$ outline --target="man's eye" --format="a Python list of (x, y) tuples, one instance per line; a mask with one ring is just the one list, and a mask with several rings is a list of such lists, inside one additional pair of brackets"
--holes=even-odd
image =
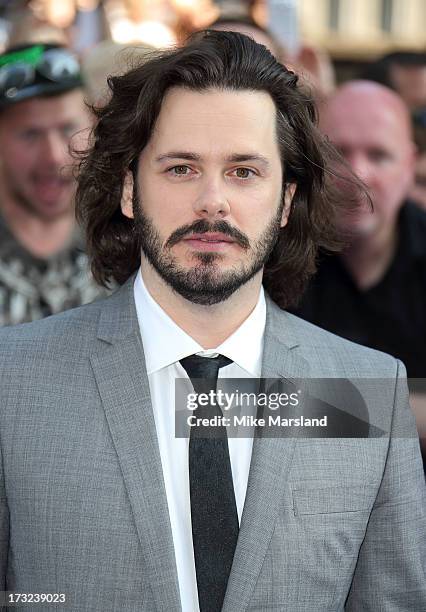
[(247, 168), (241, 167), (234, 170), (235, 174), (237, 178), (244, 179), (251, 178), (256, 173), (252, 170)]
[(61, 127), (60, 130), (61, 135), (66, 138), (70, 138), (72, 136), (78, 131), (78, 127), (75, 125), (68, 124)]
[(179, 165), (170, 168), (166, 171), (169, 173), (173, 176), (185, 176), (189, 174), (190, 169), (188, 166), (184, 165)]
[(21, 135), (21, 139), (28, 142), (32, 142), (36, 140), (39, 136), (39, 132), (35, 130), (26, 130), (28, 131), (21, 132), (20, 137)]
[(384, 162), (388, 160), (390, 156), (389, 155), (386, 151), (379, 149), (371, 149), (368, 154), (370, 160), (375, 162), (378, 163)]

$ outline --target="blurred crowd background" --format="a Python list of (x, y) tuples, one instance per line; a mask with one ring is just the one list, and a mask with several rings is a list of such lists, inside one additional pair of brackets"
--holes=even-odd
[[(268, 31), (274, 39), (281, 59), (304, 70), (312, 78), (312, 82), (328, 91), (335, 84), (364, 74), (366, 69), (385, 55), (400, 51), (410, 51), (424, 54), (426, 46), (426, 2), (421, 0), (29, 0), (0, 0), (0, 50), (25, 42), (40, 40), (66, 44), (83, 58), (88, 58), (99, 43), (109, 41), (118, 45), (141, 44), (158, 47), (182, 43), (191, 32), (207, 27), (218, 19), (244, 20)], [(410, 86), (412, 91), (407, 100), (412, 106), (421, 103), (421, 86), (412, 79)], [(383, 66), (377, 65), (377, 79), (383, 78)], [(397, 75), (396, 79), (406, 82), (409, 77)]]
[(426, 439), (426, 0), (0, 0), (0, 326), (34, 320), (86, 302), (112, 290), (98, 287), (90, 276), (81, 232), (75, 223), (73, 205), (75, 186), (71, 148), (84, 148), (93, 121), (85, 103), (103, 105), (108, 97), (107, 77), (146, 59), (155, 49), (182, 44), (193, 31), (209, 27), (244, 32), (268, 47), (277, 58), (300, 75), (301, 80), (318, 102), (320, 128), (339, 150), (351, 170), (363, 180), (369, 192), (374, 210), (361, 210), (356, 218), (342, 219), (342, 228), (350, 237), (342, 254), (320, 253), (317, 272), (296, 314), (342, 336), (394, 355), (404, 361), (410, 378), (410, 391), (421, 437)]

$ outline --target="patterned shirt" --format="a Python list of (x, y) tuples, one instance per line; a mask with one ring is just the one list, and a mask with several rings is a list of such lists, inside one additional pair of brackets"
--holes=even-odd
[(15, 324), (36, 320), (91, 301), (102, 295), (106, 295), (107, 291), (96, 284), (88, 270), (88, 259), (84, 252), (80, 233), (76, 230), (71, 242), (66, 248), (46, 259), (37, 258), (27, 251), (15, 238), (0, 215), (0, 326)]

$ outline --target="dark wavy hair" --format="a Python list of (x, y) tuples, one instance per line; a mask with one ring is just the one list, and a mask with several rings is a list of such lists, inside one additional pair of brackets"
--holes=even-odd
[(129, 168), (134, 171), (139, 154), (149, 141), (167, 89), (177, 86), (200, 92), (210, 89), (263, 91), (271, 95), (277, 110), (277, 132), (283, 168), (283, 194), (287, 183), (297, 183), (287, 226), (283, 229), (264, 269), (264, 285), (274, 301), (283, 308), (296, 304), (314, 270), (318, 249), (340, 250), (343, 238), (335, 225), (340, 206), (348, 206), (348, 197), (335, 192), (329, 169), (337, 159), (336, 152), (316, 127), (316, 110), (313, 100), (299, 85), (297, 76), (277, 61), (266, 48), (244, 35), (233, 32), (208, 30), (194, 34), (182, 48), (153, 53), (149, 60), (120, 76), (110, 77), (108, 81), (112, 94), (108, 103), (101, 108), (92, 108), (97, 118), (88, 150), (80, 153), (76, 205), (77, 218), (86, 230), (88, 252), (94, 277), (101, 285), (108, 286), (113, 280), (122, 285), (140, 266), (141, 247), (133, 221), (122, 214), (120, 206), (124, 179)]

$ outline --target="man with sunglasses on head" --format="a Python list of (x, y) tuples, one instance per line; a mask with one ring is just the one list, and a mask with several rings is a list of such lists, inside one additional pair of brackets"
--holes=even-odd
[(99, 289), (88, 272), (87, 261), (75, 222), (74, 207), (75, 182), (72, 175), (72, 160), (69, 150), (72, 136), (76, 135), (74, 144), (78, 147), (91, 122), (84, 101), (80, 66), (75, 56), (66, 48), (48, 44), (31, 44), (10, 49), (0, 56), (0, 325), (9, 325), (38, 319), (92, 300), (99, 294)]

